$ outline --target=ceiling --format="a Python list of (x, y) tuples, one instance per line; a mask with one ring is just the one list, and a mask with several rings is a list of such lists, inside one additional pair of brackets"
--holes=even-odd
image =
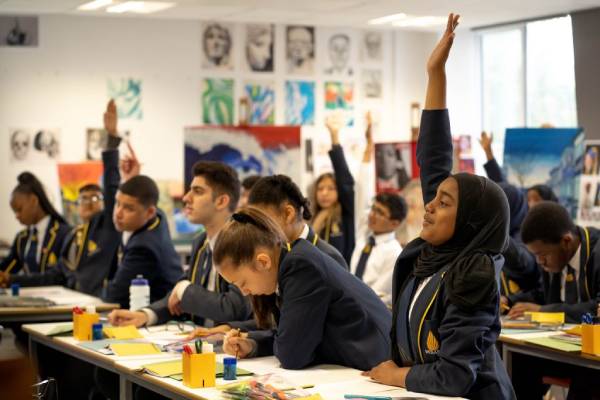
[[(452, 11), (462, 14), (462, 27), (477, 27), (567, 13), (572, 11), (600, 7), (600, 0), (506, 0), (502, 1), (482, 0), (160, 0), (177, 2), (175, 7), (149, 15), (120, 14), (119, 17), (189, 19), (205, 20), (209, 19), (248, 22), (273, 22), (285, 24), (302, 24), (365, 27), (370, 19), (398, 13), (421, 16), (442, 16)], [(65, 14), (76, 15), (117, 16), (103, 11), (77, 11), (77, 7), (87, 0), (0, 0), (0, 14)], [(428, 28), (436, 31), (440, 28)]]

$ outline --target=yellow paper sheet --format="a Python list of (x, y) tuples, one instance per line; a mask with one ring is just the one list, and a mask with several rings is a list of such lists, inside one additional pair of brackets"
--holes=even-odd
[(151, 343), (114, 343), (110, 345), (110, 349), (118, 356), (146, 355), (159, 354), (160, 351), (157, 346)]
[(525, 316), (530, 316), (532, 322), (545, 323), (551, 323), (564, 324), (565, 316), (564, 312), (525, 312)]
[(139, 332), (135, 326), (129, 325), (130, 326), (118, 327), (104, 327), (103, 330), (104, 334), (109, 338), (114, 339), (129, 339), (144, 338)]
[(553, 339), (550, 337), (544, 337), (542, 338), (534, 338), (526, 340), (527, 343), (537, 344), (538, 345), (551, 348), (557, 350), (568, 352), (581, 352), (581, 346), (579, 345), (573, 344), (559, 340)]
[(163, 362), (148, 364), (141, 366), (149, 373), (161, 377), (168, 377), (173, 375), (182, 374), (183, 370), (182, 360), (174, 360), (176, 361)]
[(564, 332), (570, 334), (574, 335), (581, 336), (581, 332), (582, 330), (581, 325), (576, 325), (571, 328), (567, 330), (564, 330)]

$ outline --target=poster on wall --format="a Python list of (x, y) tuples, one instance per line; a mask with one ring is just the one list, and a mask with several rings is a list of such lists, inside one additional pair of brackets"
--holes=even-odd
[(275, 28), (273, 24), (246, 24), (245, 45), (245, 62), (246, 70), (252, 72), (273, 72), (274, 68)]
[[(86, 133), (86, 160), (102, 160), (102, 153), (107, 146), (108, 136), (107, 132), (102, 128), (87, 128)], [(128, 130), (123, 132), (119, 132), (120, 137), (123, 138), (122, 143), (129, 141), (130, 133)]]
[(238, 173), (240, 180), (248, 176), (257, 174), (261, 175), (284, 174), (289, 176), (296, 182), (300, 182), (300, 173), (302, 169), (300, 143), (300, 127), (189, 127), (184, 130), (184, 143), (185, 187), (187, 188), (192, 180), (191, 169), (194, 163), (201, 160), (221, 161), (233, 167)]
[(58, 163), (58, 173), (61, 196), (63, 208), (63, 215), (69, 224), (74, 226), (82, 222), (79, 218), (78, 211), (77, 201), (79, 194), (79, 189), (86, 184), (94, 184), (101, 185), (103, 170), (103, 166), (101, 162), (90, 161), (82, 163)]
[(234, 83), (233, 79), (215, 79), (207, 78), (203, 80), (202, 99), (202, 107), (203, 123), (217, 125), (231, 125), (234, 121)]
[(522, 188), (527, 188), (537, 184), (545, 184), (551, 187), (558, 197), (561, 204), (567, 208), (574, 217), (576, 216), (578, 179), (581, 171), (577, 161), (582, 158), (576, 149), (576, 139), (582, 136), (582, 130), (578, 128), (510, 128), (506, 130), (504, 153), (504, 167), (507, 179), (511, 183)]
[(117, 79), (109, 79), (107, 84), (108, 92), (108, 97), (114, 99), (117, 109), (119, 119), (135, 119), (139, 120), (143, 118), (142, 101), (142, 79), (126, 78), (119, 78)]
[(0, 47), (37, 47), (39, 42), (38, 35), (39, 28), (38, 21), (38, 17), (33, 16), (13, 15), (2, 15), (0, 18)]
[(353, 38), (349, 31), (336, 31), (326, 33), (323, 38), (324, 45), (322, 55), (322, 59), (324, 63), (323, 74), (344, 77), (351, 77), (354, 73), (353, 65), (355, 65), (354, 48)]
[(378, 63), (382, 62), (383, 58), (383, 33), (379, 31), (361, 31), (361, 37), (359, 41), (360, 51), (360, 60), (365, 63)]
[(354, 85), (348, 82), (330, 81), (325, 81), (325, 104), (326, 114), (329, 114), (333, 112), (338, 112), (342, 113), (343, 117), (347, 122), (347, 126), (353, 126), (354, 122)]
[(273, 125), (275, 121), (275, 86), (273, 82), (246, 82), (244, 85), (244, 94), (249, 102), (249, 125)]
[(234, 63), (234, 25), (232, 24), (217, 22), (206, 22), (201, 25), (201, 50), (202, 59), (201, 63), (203, 68), (208, 69), (214, 69), (229, 70), (233, 69)]
[(413, 177), (412, 164), (412, 147), (411, 143), (397, 142), (392, 143), (375, 143), (376, 193), (389, 192), (398, 193), (406, 186)]
[(297, 25), (286, 26), (286, 61), (288, 74), (307, 75), (314, 75), (315, 53), (315, 28), (311, 26)]
[(57, 129), (39, 129), (11, 128), (9, 131), (9, 160), (13, 163), (17, 163), (21, 162), (28, 163), (40, 163), (59, 160), (60, 156), (60, 131)]
[(313, 125), (315, 117), (315, 83), (311, 81), (286, 81), (285, 86), (285, 123), (289, 125)]
[(382, 74), (382, 70), (370, 69), (364, 69), (361, 74), (362, 88), (362, 92), (364, 97), (368, 99), (381, 99), (383, 90)]
[(585, 140), (583, 146), (583, 169), (580, 183), (578, 225), (600, 227), (600, 140)]

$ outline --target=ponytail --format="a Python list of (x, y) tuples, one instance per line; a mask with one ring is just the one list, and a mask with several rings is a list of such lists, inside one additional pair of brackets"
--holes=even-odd
[(27, 171), (22, 173), (17, 177), (18, 183), (12, 193), (19, 193), (28, 195), (32, 194), (38, 198), (39, 204), (43, 211), (54, 219), (62, 223), (67, 223), (64, 219), (57, 211), (51, 203), (45, 191), (41, 182), (30, 172)]
[(286, 202), (290, 203), (297, 211), (298, 219), (310, 220), (312, 216), (310, 209), (310, 202), (305, 198), (297, 185), (287, 175), (274, 175), (261, 178), (254, 185), (248, 199), (248, 204), (255, 204), (270, 205), (278, 208)]

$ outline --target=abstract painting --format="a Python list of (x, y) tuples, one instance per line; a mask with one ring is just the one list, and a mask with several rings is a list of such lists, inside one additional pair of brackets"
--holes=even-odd
[(286, 90), (285, 105), (285, 122), (289, 125), (313, 125), (315, 117), (315, 83), (308, 81), (287, 81), (285, 85)]
[(58, 173), (64, 216), (70, 224), (74, 226), (80, 223), (77, 207), (77, 201), (79, 193), (79, 188), (89, 183), (101, 185), (103, 166), (101, 162), (93, 162), (75, 163), (58, 163)]
[(123, 78), (119, 79), (108, 79), (108, 97), (114, 99), (117, 106), (118, 116), (121, 119), (142, 119), (143, 115), (142, 106), (142, 83), (141, 79)]
[(352, 126), (354, 122), (353, 112), (354, 110), (354, 87), (352, 83), (333, 81), (325, 81), (325, 106), (326, 112), (340, 111), (343, 113), (348, 125)]
[(234, 123), (234, 83), (233, 79), (212, 79), (208, 78), (203, 80), (202, 105), (203, 123), (217, 125), (230, 125)]
[(244, 94), (247, 98), (249, 102), (249, 125), (274, 125), (275, 119), (275, 94), (274, 83), (270, 82), (246, 82), (244, 86)]

